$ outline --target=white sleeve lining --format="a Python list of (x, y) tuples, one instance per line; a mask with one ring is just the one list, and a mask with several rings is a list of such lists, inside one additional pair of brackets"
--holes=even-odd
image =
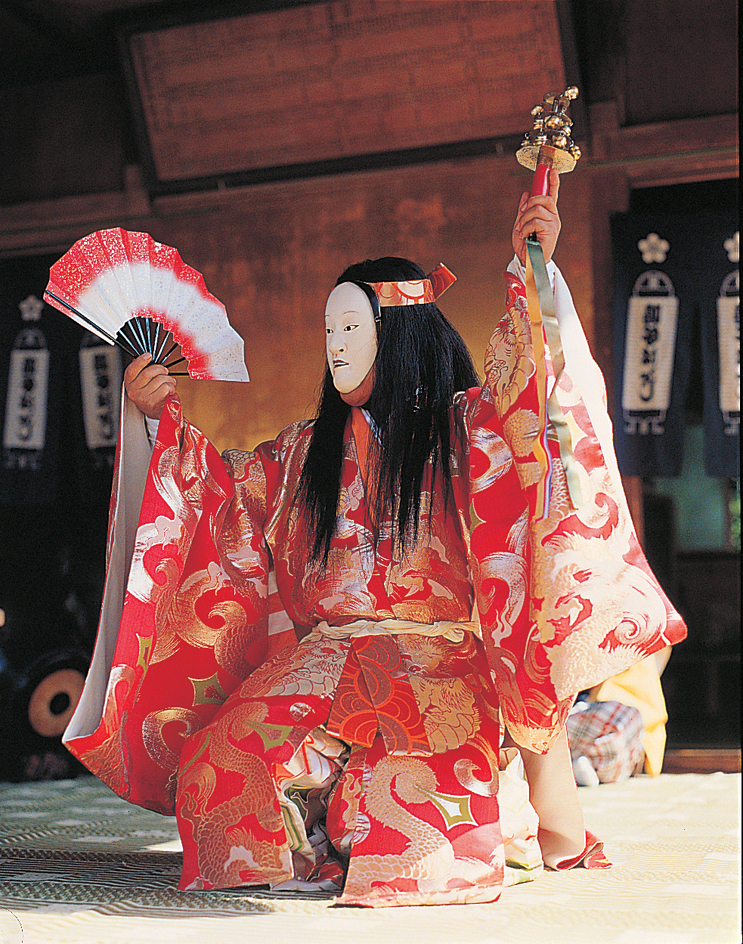
[(151, 446), (153, 446), (156, 439), (159, 426), (159, 419), (153, 419), (145, 415), (145, 425), (148, 438)]

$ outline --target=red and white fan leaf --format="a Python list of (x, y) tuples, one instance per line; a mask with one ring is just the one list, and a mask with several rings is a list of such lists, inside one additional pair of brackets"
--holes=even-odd
[(52, 266), (44, 300), (109, 343), (119, 343), (120, 332), (131, 319), (148, 319), (162, 325), (179, 345), (188, 363), (188, 373), (193, 378), (244, 381), (249, 379), (245, 364), (243, 340), (230, 325), (224, 305), (208, 291), (202, 275), (183, 262), (177, 250), (157, 242), (147, 234), (114, 228), (95, 232), (77, 241), (65, 255)]

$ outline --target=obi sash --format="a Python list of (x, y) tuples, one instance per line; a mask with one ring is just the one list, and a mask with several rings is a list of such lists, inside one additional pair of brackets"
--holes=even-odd
[(427, 737), (423, 720), (416, 696), (404, 667), (395, 636), (405, 634), (429, 636), (442, 636), (454, 643), (462, 642), (466, 633), (480, 630), (476, 624), (467, 622), (439, 621), (433, 624), (423, 624), (411, 621), (387, 619), (378, 622), (359, 620), (342, 627), (334, 627), (325, 622), (319, 623), (311, 635), (317, 638), (348, 639), (350, 646), (336, 690), (330, 714), (324, 728), (328, 733), (350, 743), (370, 748), (378, 732), (382, 737), (389, 755), (431, 755), (433, 751)]

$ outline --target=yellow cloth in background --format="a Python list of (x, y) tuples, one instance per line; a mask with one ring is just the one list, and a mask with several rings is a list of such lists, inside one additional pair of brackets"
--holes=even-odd
[(608, 701), (613, 700), (638, 709), (641, 713), (645, 730), (643, 745), (645, 752), (644, 772), (652, 776), (658, 776), (662, 771), (666, 738), (666, 724), (668, 717), (656, 657), (653, 654), (591, 690), (588, 698), (592, 701)]

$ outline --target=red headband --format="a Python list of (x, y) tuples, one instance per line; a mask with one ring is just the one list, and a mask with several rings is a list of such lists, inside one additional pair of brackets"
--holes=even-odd
[(380, 307), (402, 306), (432, 303), (456, 281), (456, 276), (441, 262), (425, 279), (412, 281), (390, 282), (369, 282), (378, 299)]

